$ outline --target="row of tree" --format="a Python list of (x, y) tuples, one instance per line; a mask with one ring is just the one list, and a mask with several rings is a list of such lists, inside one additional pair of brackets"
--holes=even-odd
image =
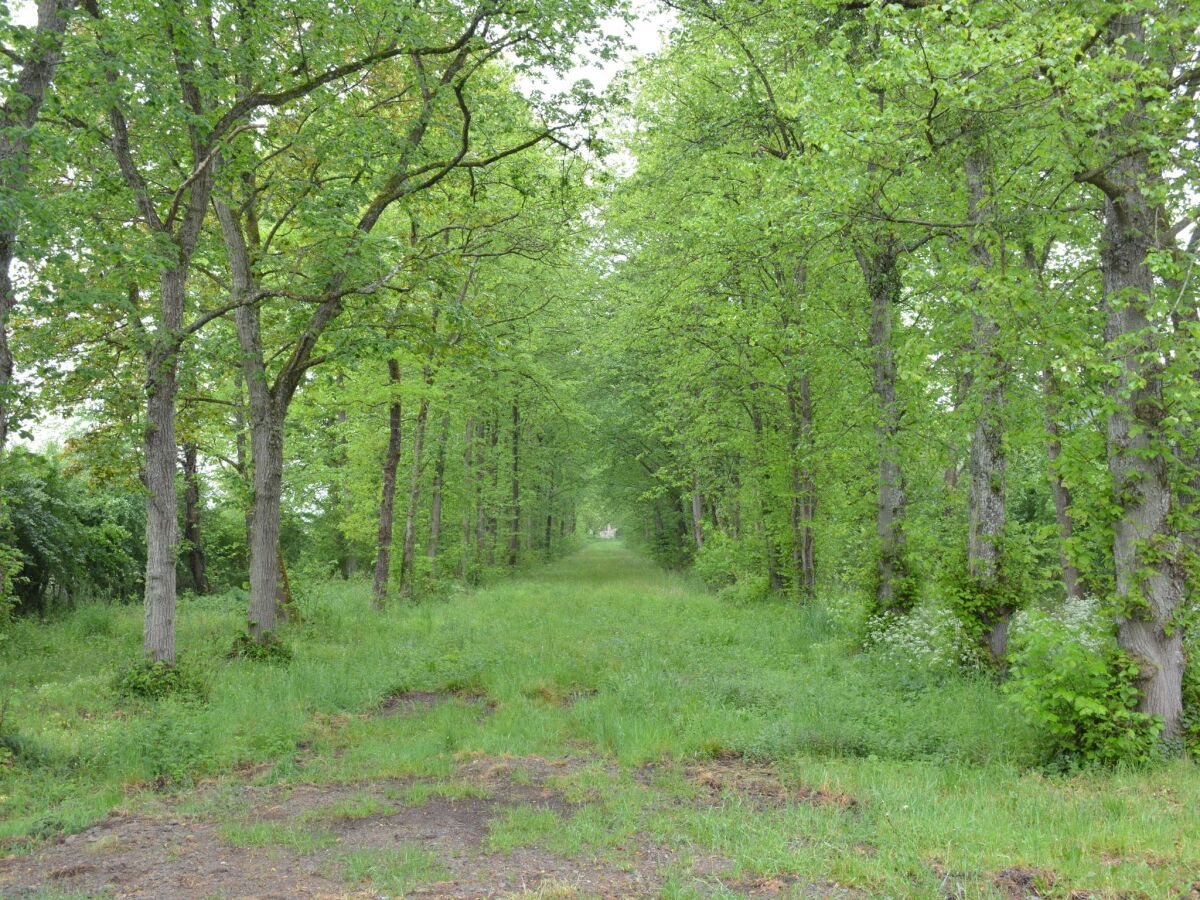
[(951, 604), (1001, 666), (1012, 613), (1028, 603), (1091, 595), (1109, 602), (1120, 644), (1140, 668), (1141, 710), (1161, 717), (1168, 739), (1180, 733), (1186, 633), (1197, 613), (1200, 476), (1200, 309), (1196, 278), (1200, 5), (1173, 1), (1089, 2), (670, 0), (679, 24), (668, 49), (635, 77), (638, 104), (629, 135), (637, 171), (617, 187), (605, 213), (611, 266), (602, 292), (611, 321), (606, 397), (612, 480), (633, 528), (665, 558), (697, 558), (754, 586), (809, 598), (818, 586), (849, 582), (869, 591), (876, 615), (904, 615), (925, 595)]
[[(175, 609), (181, 571), (201, 593), (215, 580), (248, 584), (250, 635), (268, 641), (289, 605), (281, 526), (290, 525), (294, 556), (338, 560), (347, 573), (373, 554), (374, 600), (382, 607), (392, 586), (411, 596), (422, 574), (515, 563), (529, 550), (549, 552), (572, 527), (573, 454), (583, 442), (550, 385), (564, 374), (538, 361), (563, 358), (542, 319), (563, 297), (544, 276), (574, 253), (587, 168), (577, 151), (597, 106), (586, 85), (555, 96), (536, 89), (539, 73), (567, 70), (578, 53), (610, 53), (596, 26), (610, 5), (589, 0), (528, 4), (235, 2), (40, 0), (34, 22), (0, 22), (6, 66), (0, 166), (0, 454), (10, 425), (62, 409), (87, 425), (68, 442), (64, 474), (96, 492), (126, 491), (144, 500), (145, 524), (120, 523), (127, 558), (144, 560), (145, 652), (153, 661), (175, 661)], [(37, 578), (28, 521), (12, 511), (1, 529), (20, 552), (5, 555), (0, 587), (33, 605), (81, 593), (73, 577)], [(206, 558), (206, 531), (228, 534), (222, 567)]]

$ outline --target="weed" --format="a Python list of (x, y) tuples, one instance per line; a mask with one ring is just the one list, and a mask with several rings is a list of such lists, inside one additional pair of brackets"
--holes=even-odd
[(326, 830), (320, 829), (312, 829), (273, 822), (245, 822), (226, 825), (219, 829), (220, 837), (236, 847), (281, 847), (303, 854), (311, 853), (334, 845), (337, 841), (336, 836)]
[(373, 891), (385, 894), (401, 894), (419, 884), (441, 880), (447, 877), (447, 872), (434, 855), (418, 847), (401, 845), (398, 849), (378, 850), (358, 850), (345, 854), (341, 859), (341, 869), (343, 877), (347, 882), (369, 884)]
[(197, 670), (182, 662), (171, 665), (163, 661), (144, 660), (134, 664), (118, 674), (112, 682), (113, 689), (119, 696), (129, 699), (160, 700), (170, 697), (201, 702), (208, 698), (209, 686)]
[(292, 650), (273, 633), (268, 633), (260, 637), (253, 636), (248, 632), (243, 632), (235, 637), (228, 656), (233, 659), (242, 659), (271, 664), (285, 664), (291, 661), (293, 655)]

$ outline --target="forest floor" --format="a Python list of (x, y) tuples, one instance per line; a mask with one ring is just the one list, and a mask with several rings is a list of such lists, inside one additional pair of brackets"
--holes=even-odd
[(0, 835), (11, 851), (0, 863), (0, 895), (7, 897), (475, 897), (793, 896), (798, 897), (1200, 897), (1200, 773), (1184, 761), (1141, 772), (1052, 777), (1028, 765), (1037, 747), (987, 679), (923, 678), (850, 652), (829, 612), (777, 603), (733, 607), (607, 541), (516, 579), (441, 602), (402, 607), (372, 621), (360, 588), (307, 599), (307, 623), (286, 635), (297, 655), (287, 667), (216, 660), (237, 614), (215, 603), (181, 607), (181, 635), (213, 684), (207, 702), (134, 705), (113, 700), (105, 668), (136, 653), (136, 610), (50, 625), (49, 645), (78, 634), (92, 635), (75, 663), (42, 659), (33, 630), (20, 631), (0, 656), (19, 752), (0, 769)]

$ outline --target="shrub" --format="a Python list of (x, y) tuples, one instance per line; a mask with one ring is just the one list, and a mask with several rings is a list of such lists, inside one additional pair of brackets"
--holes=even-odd
[(897, 665), (916, 666), (926, 670), (939, 672), (978, 668), (981, 662), (978, 647), (970, 632), (955, 611), (943, 605), (927, 602), (917, 606), (907, 615), (885, 613), (873, 617), (867, 622), (865, 646), (876, 656)]
[(287, 664), (292, 658), (292, 650), (271, 632), (257, 638), (246, 631), (235, 637), (229, 654), (230, 658), (242, 659), (273, 664)]
[(209, 687), (201, 674), (189, 666), (181, 663), (170, 665), (164, 662), (144, 660), (137, 663), (117, 675), (113, 682), (113, 690), (120, 696), (128, 699), (161, 700), (169, 697), (200, 702), (207, 700)]
[(136, 753), (144, 773), (159, 787), (191, 784), (196, 773), (208, 770), (213, 762), (214, 750), (209, 736), (193, 712), (168, 700), (158, 711), (154, 718), (146, 722), (136, 730)]
[(758, 575), (742, 574), (731, 584), (725, 586), (718, 592), (718, 596), (724, 601), (737, 605), (750, 605), (768, 600), (771, 595), (768, 577), (764, 575)]
[(1035, 610), (1019, 615), (1014, 625), (1011, 647), (1011, 680), (1005, 688), (1014, 705), (1045, 740), (1046, 760), (1053, 768), (1068, 770), (1125, 763), (1143, 764), (1152, 758), (1162, 724), (1154, 717), (1137, 712), (1136, 664), (1117, 647), (1114, 639), (1100, 630), (1085, 604), (1069, 604), (1061, 619)]
[(738, 542), (718, 531), (708, 535), (703, 548), (696, 553), (693, 565), (693, 571), (709, 589), (719, 589), (730, 585), (737, 581), (739, 573), (746, 568), (744, 559), (745, 551)]
[(1194, 625), (1185, 643), (1185, 649), (1187, 660), (1183, 682), (1183, 736), (1185, 744), (1190, 752), (1200, 756), (1200, 634)]

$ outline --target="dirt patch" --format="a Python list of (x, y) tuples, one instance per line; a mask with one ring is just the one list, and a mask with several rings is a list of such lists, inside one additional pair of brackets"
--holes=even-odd
[(565, 688), (540, 686), (525, 692), (527, 697), (550, 705), (567, 707), (572, 706), (582, 700), (595, 696), (598, 692), (596, 688), (588, 687), (581, 687)]
[(44, 893), (76, 893), (92, 896), (113, 895), (132, 898), (260, 897), (266, 898), (317, 897), (342, 897), (352, 895), (343, 882), (329, 878), (316, 862), (274, 847), (270, 852), (231, 847), (221, 840), (214, 825), (202, 821), (114, 815), (80, 834), (68, 837), (32, 855), (0, 860), (0, 895), (17, 898)]
[(476, 691), (418, 691), (414, 690), (395, 693), (386, 698), (378, 709), (379, 714), (388, 715), (407, 715), (417, 711), (430, 708), (439, 703), (457, 699), (462, 701), (481, 704), (487, 713), (495, 709), (495, 703), (488, 698), (486, 694)]
[(319, 835), (322, 839), (300, 852), (294, 843), (236, 847), (223, 838), (221, 825), (205, 817), (180, 817), (167, 803), (144, 815), (114, 815), (85, 832), (62, 839), (29, 856), (0, 860), (0, 896), (25, 897), (48, 891), (138, 898), (279, 897), (378, 897), (383, 887), (348, 883), (341, 875), (347, 855), (419, 849), (437, 862), (440, 882), (413, 886), (405, 895), (421, 897), (501, 897), (544, 889), (569, 897), (656, 897), (673, 855), (653, 844), (631, 848), (630, 861), (621, 864), (589, 857), (566, 858), (537, 847), (520, 847), (507, 852), (492, 852), (487, 841), (489, 823), (518, 805), (550, 809), (565, 817), (576, 811), (547, 781), (586, 764), (587, 760), (473, 756), (464, 760), (451, 782), (415, 778), (328, 785), (307, 784), (244, 788), (236, 806), (241, 812), (223, 823), (243, 830), (267, 827), (269, 833)]
[(852, 810), (858, 808), (858, 800), (842, 792), (805, 785), (790, 785), (783, 783), (772, 769), (746, 762), (737, 757), (728, 757), (709, 761), (703, 765), (688, 766), (685, 770), (687, 778), (702, 788), (707, 795), (708, 803), (722, 804), (730, 794), (741, 797), (761, 809), (776, 808), (798, 803)]
[[(405, 895), (420, 897), (508, 897), (541, 891), (550, 896), (613, 897), (658, 897), (667, 873), (677, 873), (684, 859), (700, 889), (731, 889), (750, 897), (857, 897), (855, 891), (832, 884), (811, 882), (789, 873), (732, 881), (725, 876), (733, 861), (716, 855), (695, 857), (664, 846), (648, 834), (636, 835), (611, 858), (560, 856), (539, 846), (522, 846), (500, 853), (488, 842), (489, 826), (520, 806), (550, 810), (566, 821), (581, 808), (559, 789), (575, 772), (599, 765), (613, 775), (620, 774), (616, 764), (587, 755), (553, 758), (465, 754), (450, 779), (400, 778), (336, 784), (242, 785), (236, 796), (216, 797), (206, 806), (203, 794), (186, 799), (202, 812), (193, 817), (181, 815), (178, 799), (164, 799), (137, 815), (115, 815), (82, 834), (63, 839), (29, 856), (0, 860), (0, 896), (26, 897), (43, 890), (137, 898), (280, 897), (366, 897), (389, 893), (385, 886), (345, 881), (347, 860), (362, 855), (421, 852), (436, 863), (438, 882), (410, 885)], [(701, 803), (723, 803), (734, 793), (764, 808), (804, 802), (852, 809), (854, 800), (834, 792), (784, 784), (771, 770), (732, 757), (685, 769), (685, 776), (702, 787)], [(447, 694), (397, 695), (392, 701), (395, 712), (443, 701)], [(225, 837), (254, 845), (234, 847)]]
[(1055, 879), (1052, 873), (1042, 869), (1016, 866), (1003, 869), (994, 876), (993, 884), (1000, 893), (1009, 900), (1024, 900), (1041, 897), (1054, 885)]
[(828, 882), (813, 882), (798, 875), (787, 873), (771, 875), (733, 881), (723, 881), (721, 886), (747, 897), (835, 898), (857, 898), (865, 896), (857, 890)]

